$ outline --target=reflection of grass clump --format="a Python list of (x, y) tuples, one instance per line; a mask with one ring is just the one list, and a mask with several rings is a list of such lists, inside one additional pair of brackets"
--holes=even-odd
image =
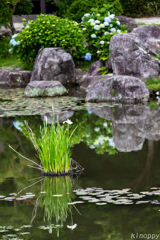
[[(44, 172), (61, 173), (67, 173), (69, 170), (70, 165), (71, 149), (70, 141), (73, 134), (76, 128), (75, 128), (70, 134), (68, 125), (67, 123), (67, 128), (65, 124), (61, 126), (57, 118), (57, 126), (55, 126), (54, 122), (54, 118), (53, 118), (51, 126), (47, 126), (47, 122), (44, 122), (44, 127), (40, 128), (40, 132), (39, 137), (35, 138), (30, 128), (27, 128), (31, 131), (30, 137), (34, 146), (38, 151), (38, 157), (40, 158)], [(70, 120), (66, 121), (66, 122), (70, 124)]]
[(68, 211), (71, 211), (71, 205), (67, 204), (71, 202), (71, 196), (72, 190), (70, 181), (69, 176), (65, 176), (65, 177), (44, 178), (43, 189), (46, 193), (42, 194), (40, 205), (43, 205), (45, 210), (45, 216), (44, 218), (50, 226), (51, 222), (52, 224), (52, 218), (55, 218), (56, 222), (56, 224), (60, 224), (63, 225), (63, 222), (66, 221), (67, 215), (68, 215)]

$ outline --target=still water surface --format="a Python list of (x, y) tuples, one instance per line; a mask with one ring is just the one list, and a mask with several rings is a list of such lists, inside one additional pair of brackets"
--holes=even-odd
[[(46, 177), (42, 179), (38, 170), (27, 167), (28, 162), (11, 150), (8, 146), (8, 143), (20, 153), (29, 158), (38, 162), (34, 148), (28, 138), (27, 132), (22, 124), (26, 119), (35, 134), (38, 134), (39, 127), (43, 124), (44, 116), (20, 116), (0, 119), (0, 239), (27, 239), (31, 240), (46, 239), (97, 240), (116, 239), (122, 239), (126, 240), (131, 239), (132, 233), (151, 234), (160, 234), (160, 157), (160, 111), (157, 109), (152, 110), (146, 105), (117, 106), (110, 108), (107, 106), (99, 108), (98, 105), (87, 110), (62, 112), (59, 116), (61, 122), (70, 117), (73, 123), (70, 127), (74, 128), (78, 124), (77, 131), (72, 140), (73, 147), (72, 152), (72, 158), (85, 168), (84, 173), (79, 176), (52, 178)], [(48, 121), (51, 119), (51, 114), (46, 114)]]

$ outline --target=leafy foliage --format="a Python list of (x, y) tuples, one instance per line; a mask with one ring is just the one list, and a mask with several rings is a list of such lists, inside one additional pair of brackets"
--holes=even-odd
[(152, 1), (154, 0), (121, 0), (122, 8), (123, 6), (124, 14), (125, 16), (134, 17), (150, 16), (154, 16), (159, 14), (160, 4), (160, 0)]
[(56, 16), (52, 15), (45, 15), (41, 14), (35, 21), (29, 21), (29, 23), (18, 35), (15, 39), (18, 42), (20, 42), (20, 44), (12, 47), (13, 51), (25, 64), (29, 64), (33, 65), (36, 56), (40, 48), (55, 47), (62, 47), (64, 50), (72, 52), (73, 50), (73, 56), (78, 59), (84, 55), (84, 47), (82, 44), (84, 38), (82, 34), (82, 30), (79, 28), (78, 24), (73, 21), (69, 21), (68, 19), (62, 19)]
[(40, 132), (38, 138), (32, 137), (32, 133), (30, 136), (32, 142), (34, 146), (38, 151), (38, 156), (41, 161), (44, 172), (61, 173), (68, 172), (70, 167), (71, 147), (71, 146), (70, 142), (73, 134), (76, 128), (70, 133), (69, 128), (66, 124), (62, 125), (62, 127), (59, 123), (58, 118), (57, 119), (57, 126), (55, 126), (53, 118), (51, 126), (47, 126), (47, 118), (44, 124), (43, 128), (40, 128)]
[(147, 87), (150, 92), (160, 90), (160, 78), (152, 78), (148, 80), (146, 84)]
[(16, 9), (14, 13), (14, 15), (20, 15), (18, 16), (24, 15), (28, 15), (32, 13), (32, 9), (34, 6), (32, 2), (30, 1), (32, 0), (21, 0), (21, 1), (17, 3)]
[(3, 36), (0, 41), (0, 57), (5, 57), (9, 56), (9, 52), (8, 52), (10, 47), (9, 43), (9, 39), (7, 37)]
[(7, 26), (8, 24), (9, 21), (10, 23), (11, 14), (11, 10), (10, 6), (7, 2), (6, 0), (1, 0), (1, 4), (0, 15), (0, 26)]
[(121, 4), (119, 0), (75, 0), (77, 1), (73, 1), (73, 2), (70, 6), (66, 11), (66, 13), (62, 16), (67, 17), (70, 19), (72, 19), (78, 22), (80, 22), (82, 17), (85, 13), (90, 12), (90, 9), (93, 8), (102, 8), (103, 6), (103, 4), (110, 4), (112, 7), (113, 12), (117, 15), (121, 15), (123, 11)]
[(85, 37), (87, 44), (89, 44), (88, 48), (88, 52), (90, 52), (91, 53), (94, 58), (95, 56), (101, 60), (106, 61), (109, 57), (109, 45), (111, 37), (116, 34), (120, 33), (124, 33), (126, 32), (126, 28), (123, 24), (121, 27), (120, 23), (113, 13), (112, 6), (108, 4), (103, 4), (103, 8), (99, 9), (95, 8), (92, 8), (90, 14), (86, 13), (82, 18), (83, 29), (83, 33)]
[(46, 193), (42, 195), (41, 199), (39, 204), (43, 206), (45, 211), (44, 212), (45, 214), (44, 219), (47, 223), (50, 226), (53, 222), (51, 221), (55, 220), (55, 224), (59, 224), (63, 225), (66, 220), (69, 210), (71, 213), (71, 205), (68, 205), (68, 203), (72, 202), (71, 198), (72, 194), (72, 189), (70, 181), (69, 176), (66, 176), (62, 178), (56, 178), (58, 177), (53, 178), (49, 178), (45, 177), (44, 179), (42, 192), (43, 191)]
[(13, 35), (15, 33), (15, 29), (13, 24), (12, 15), (14, 14), (18, 15), (27, 14), (27, 15), (31, 13), (32, 11), (33, 3), (32, 5), (31, 0), (12, 0), (8, 1), (4, 0), (1, 0), (0, 18), (0, 26), (4, 26), (11, 29)]

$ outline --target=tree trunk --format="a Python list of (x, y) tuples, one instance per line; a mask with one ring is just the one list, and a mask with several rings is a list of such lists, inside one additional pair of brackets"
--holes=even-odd
[(45, 0), (40, 0), (40, 12), (44, 14), (46, 14), (46, 4)]
[(12, 33), (12, 35), (16, 33), (14, 32), (17, 30), (15, 30), (12, 18), (12, 17), (11, 15), (10, 24), (9, 22), (9, 27)]

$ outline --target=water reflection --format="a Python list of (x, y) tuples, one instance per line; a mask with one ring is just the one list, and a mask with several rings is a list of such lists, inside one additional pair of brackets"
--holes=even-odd
[[(72, 189), (70, 180), (69, 176), (64, 176), (66, 177), (45, 177), (42, 183), (41, 190), (41, 191), (36, 201), (36, 202), (32, 215), (32, 217), (30, 225), (32, 225), (33, 221), (36, 216), (38, 206), (43, 208), (44, 210), (44, 222), (48, 225), (38, 227), (45, 230), (48, 229), (51, 234), (54, 227), (57, 231), (57, 236), (59, 236), (59, 229), (62, 228), (69, 214), (71, 215), (71, 219), (72, 219), (72, 210), (71, 212), (72, 205), (68, 204), (72, 202)], [(73, 220), (71, 220), (71, 226), (73, 225)]]

